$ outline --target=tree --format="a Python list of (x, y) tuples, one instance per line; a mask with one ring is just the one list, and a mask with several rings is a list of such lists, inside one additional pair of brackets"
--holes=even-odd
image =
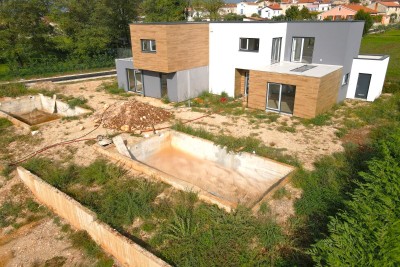
[(309, 9), (304, 6), (303, 7), (300, 11), (300, 15), (301, 19), (305, 20), (304, 19), (308, 20), (306, 19), (311, 19), (311, 15)]
[(210, 20), (214, 21), (219, 19), (219, 14), (218, 12), (221, 7), (223, 7), (223, 6), (225, 2), (222, 0), (197, 0), (196, 2), (195, 0), (193, 5), (204, 9), (209, 12), (210, 16)]
[(235, 13), (231, 13), (227, 14), (223, 17), (224, 21), (244, 21), (242, 20), (246, 17), (243, 15), (239, 15)]
[(185, 20), (185, 9), (187, 6), (187, 2), (184, 0), (144, 0), (141, 5), (142, 12), (145, 17), (144, 20), (147, 22), (164, 22), (181, 21)]
[(301, 15), (299, 8), (296, 6), (292, 6), (288, 8), (285, 13), (286, 20), (300, 20), (302, 18)]
[(41, 55), (50, 54), (54, 51), (52, 44), (51, 35), (54, 29), (46, 18), (48, 11), (48, 2), (44, 0), (10, 0), (1, 2), (0, 9), (0, 57), (8, 61), (9, 67), (16, 66), (22, 67), (30, 60), (41, 57)]
[(357, 20), (364, 20), (364, 24), (363, 35), (367, 34), (369, 30), (372, 26), (373, 24), (373, 20), (370, 14), (365, 12), (365, 11), (361, 9), (355, 14), (354, 19)]

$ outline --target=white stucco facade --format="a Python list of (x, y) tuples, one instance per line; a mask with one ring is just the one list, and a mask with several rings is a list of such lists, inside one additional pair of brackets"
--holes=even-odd
[[(272, 39), (282, 37), (281, 54), (281, 62), (283, 59), (287, 28), (287, 23), (273, 23), (269, 24), (261, 23), (210, 23), (210, 43), (209, 64), (210, 92), (217, 94), (224, 92), (228, 93), (230, 96), (234, 96), (235, 86), (235, 69), (256, 69), (271, 65)], [(259, 38), (259, 51), (255, 52), (239, 51), (239, 38)]]
[(258, 14), (258, 4), (250, 2), (241, 2), (237, 4), (237, 8), (236, 11), (238, 15), (244, 15), (247, 17), (251, 17), (251, 15), (255, 13)]
[(373, 101), (381, 95), (385, 79), (387, 68), (389, 61), (389, 57), (380, 55), (366, 55), (364, 56), (360, 55), (359, 57), (354, 59), (351, 70), (348, 89), (347, 94), (347, 98), (355, 98), (359, 74), (371, 74), (369, 88), (366, 100), (369, 101)]
[(269, 7), (265, 7), (260, 10), (260, 16), (261, 18), (265, 18), (272, 19), (274, 17), (282, 15), (282, 10), (280, 9), (273, 9)]

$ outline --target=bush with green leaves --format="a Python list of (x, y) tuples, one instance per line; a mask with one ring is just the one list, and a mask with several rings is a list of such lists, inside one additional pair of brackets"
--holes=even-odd
[(313, 246), (311, 253), (315, 262), (320, 266), (400, 266), (400, 142), (400, 127), (398, 126), (386, 131), (374, 145), (377, 152), (374, 158), (368, 162), (368, 170), (359, 174), (364, 180), (358, 183), (358, 187), (351, 195), (351, 200), (347, 201), (342, 211), (330, 220), (328, 227), (330, 235)]

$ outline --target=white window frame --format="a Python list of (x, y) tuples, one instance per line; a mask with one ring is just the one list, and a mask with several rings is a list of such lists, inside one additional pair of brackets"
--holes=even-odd
[[(259, 52), (259, 48), (260, 40), (259, 38), (252, 38), (240, 37), (239, 40), (239, 51), (252, 52)], [(249, 43), (250, 39), (254, 39), (258, 40), (258, 49), (256, 50), (249, 50)], [(242, 47), (242, 40), (245, 39), (246, 41), (246, 47), (244, 50)]]
[[(147, 53), (155, 53), (156, 51), (156, 44), (156, 40), (152, 39), (141, 39), (141, 51)], [(145, 49), (145, 43), (147, 43), (147, 44), (149, 48), (150, 49)], [(153, 45), (155, 48), (155, 49), (153, 49)]]
[[(271, 64), (279, 63), (281, 59), (281, 55), (282, 41), (282, 37), (277, 37), (272, 39), (272, 43), (271, 58)], [(279, 45), (278, 50), (276, 50), (276, 48), (275, 41), (279, 41), (277, 42)], [(275, 59), (276, 57), (277, 54), (277, 59)]]
[[(293, 62), (300, 62), (300, 64), (303, 60), (303, 52), (305, 39), (310, 38), (310, 39), (313, 38), (314, 40), (314, 44), (313, 51), (314, 53), (315, 43), (315, 37), (292, 37), (292, 43), (291, 60)], [(301, 39), (301, 45), (300, 58), (299, 60), (295, 60), (295, 50), (297, 42), (296, 39)]]

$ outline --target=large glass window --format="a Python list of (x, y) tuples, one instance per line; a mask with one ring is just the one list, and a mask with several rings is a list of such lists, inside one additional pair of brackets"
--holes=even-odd
[(284, 113), (293, 114), (296, 88), (296, 86), (292, 85), (273, 83), (267, 83), (267, 97), (266, 110), (273, 110)]
[(239, 46), (239, 50), (242, 51), (247, 51), (258, 52), (259, 50), (259, 39), (257, 38), (240, 38)]
[(281, 48), (281, 46), (282, 38), (273, 38), (272, 43), (271, 61), (271, 65), (272, 64), (280, 62)]
[(315, 38), (313, 37), (294, 37), (292, 40), (292, 48), (291, 61), (293, 62), (312, 63), (312, 59), (315, 40)]
[(147, 39), (143, 39), (142, 38), (141, 43), (142, 52), (156, 52), (156, 41), (154, 40)]
[(143, 91), (142, 74), (140, 70), (137, 70), (127, 69), (128, 85), (129, 91), (140, 93)]

